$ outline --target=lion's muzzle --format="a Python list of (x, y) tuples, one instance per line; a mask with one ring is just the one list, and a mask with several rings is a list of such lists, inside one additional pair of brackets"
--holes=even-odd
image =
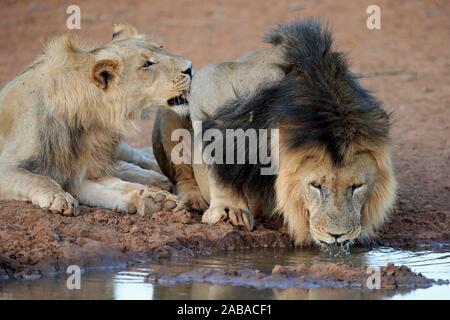
[(320, 243), (325, 244), (335, 244), (335, 243), (344, 245), (348, 243), (357, 238), (360, 234), (361, 230), (361, 225), (353, 228), (346, 232), (331, 230), (331, 231), (321, 227), (314, 228), (313, 226), (311, 229), (311, 234), (314, 240)]

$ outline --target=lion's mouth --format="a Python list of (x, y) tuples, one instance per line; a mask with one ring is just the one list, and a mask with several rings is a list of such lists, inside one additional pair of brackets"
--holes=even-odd
[(176, 106), (188, 104), (188, 100), (187, 93), (184, 93), (179, 96), (172, 98), (168, 100), (167, 101), (168, 105), (171, 106)]

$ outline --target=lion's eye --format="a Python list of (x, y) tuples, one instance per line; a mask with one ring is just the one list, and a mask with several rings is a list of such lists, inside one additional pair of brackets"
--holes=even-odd
[(146, 69), (155, 64), (154, 62), (147, 60), (141, 67), (141, 68)]
[(315, 182), (311, 182), (310, 185), (314, 188), (320, 190), (322, 187), (320, 183)]
[(358, 189), (362, 187), (364, 185), (362, 184), (354, 184), (351, 186), (351, 190), (352, 194)]

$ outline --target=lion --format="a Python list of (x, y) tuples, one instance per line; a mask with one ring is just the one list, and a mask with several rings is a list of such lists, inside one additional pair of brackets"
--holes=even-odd
[[(296, 246), (337, 244), (348, 246), (356, 241), (363, 241), (374, 235), (391, 214), (396, 196), (396, 183), (392, 163), (392, 140), (390, 134), (390, 116), (381, 108), (380, 104), (358, 81), (357, 77), (350, 71), (343, 54), (333, 49), (331, 32), (317, 21), (308, 20), (277, 27), (265, 37), (271, 47), (249, 55), (235, 61), (205, 67), (194, 74), (188, 108), (190, 119), (176, 115), (169, 111), (160, 111), (154, 133), (154, 146), (155, 156), (163, 171), (178, 186), (180, 180), (183, 184), (180, 197), (195, 207), (209, 207), (203, 214), (202, 221), (208, 224), (216, 224), (223, 221), (252, 230), (255, 226), (255, 216), (277, 214), (281, 216)], [(169, 132), (165, 128), (192, 128), (190, 121), (203, 121), (203, 132), (209, 129), (219, 130), (224, 136), (227, 129), (277, 129), (279, 149), (274, 158), (278, 167), (278, 175), (261, 175), (262, 164), (260, 158), (256, 164), (184, 164), (176, 166), (168, 162), (174, 142), (168, 143)], [(239, 147), (234, 139), (230, 144), (235, 151)], [(248, 143), (243, 152), (249, 156)]]
[[(49, 41), (42, 54), (23, 72), (5, 86), (0, 93), (0, 199), (30, 201), (41, 208), (68, 216), (78, 215), (79, 203), (114, 210), (118, 212), (143, 214), (159, 210), (177, 210), (181, 207), (175, 202), (175, 196), (156, 187), (141, 184), (159, 180), (162, 175), (156, 172), (150, 173), (132, 163), (152, 163), (151, 158), (147, 158), (122, 142), (123, 138), (137, 130), (136, 122), (148, 108), (175, 108), (185, 103), (185, 94), (189, 91), (192, 73), (191, 61), (167, 52), (159, 45), (148, 40), (146, 36), (138, 34), (135, 28), (127, 24), (115, 25), (112, 41), (104, 45), (88, 45), (72, 36), (65, 35)], [(130, 181), (121, 180), (118, 176), (128, 177)]]

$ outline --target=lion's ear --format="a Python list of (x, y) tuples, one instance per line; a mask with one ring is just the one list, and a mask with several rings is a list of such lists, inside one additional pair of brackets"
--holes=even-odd
[(110, 85), (115, 81), (119, 73), (120, 66), (120, 62), (116, 60), (104, 59), (105, 60), (100, 60), (96, 62), (92, 69), (91, 76), (92, 80), (96, 86), (103, 90), (107, 90)]
[(120, 23), (114, 25), (113, 32), (112, 40), (120, 40), (133, 37), (137, 35), (138, 35), (137, 29), (131, 25), (126, 23)]

